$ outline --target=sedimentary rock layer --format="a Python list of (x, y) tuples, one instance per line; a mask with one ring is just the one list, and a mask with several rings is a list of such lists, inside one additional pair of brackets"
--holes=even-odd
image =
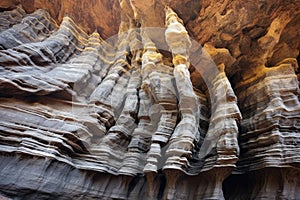
[[(95, 13), (85, 14), (82, 20), (74, 12), (86, 4), (78, 3), (71, 10), (69, 1), (59, 2), (62, 8), (58, 11), (46, 6), (52, 3), (36, 0), (31, 7), (27, 2), (1, 3), (0, 24), (0, 194), (9, 198), (26, 199), (193, 199), (266, 199), (270, 197), (280, 199), (296, 199), (299, 192), (300, 133), (299, 70), (299, 34), (295, 32), (299, 26), (299, 2), (280, 2), (275, 5), (268, 1), (257, 4), (225, 1), (212, 3), (184, 1), (147, 1), (143, 4), (136, 1), (104, 2), (96, 4), (95, 9), (101, 4), (114, 8), (112, 17), (104, 16), (102, 21), (84, 23)], [(194, 16), (188, 14), (183, 4), (193, 6)], [(237, 22), (233, 23), (239, 7), (244, 11)], [(117, 9), (121, 10), (120, 22), (114, 13)], [(257, 5), (263, 13), (258, 15), (255, 9)], [(251, 17), (261, 16), (261, 23)]]

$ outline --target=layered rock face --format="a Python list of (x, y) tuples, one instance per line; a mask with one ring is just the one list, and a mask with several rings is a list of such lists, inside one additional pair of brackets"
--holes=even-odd
[(300, 110), (299, 93), (300, 1), (167, 1), (92, 1), (86, 2), (33, 0), (29, 1), (1, 1), (0, 6), (0, 102), (0, 195), (9, 199), (223, 199), (299, 199), (300, 187)]

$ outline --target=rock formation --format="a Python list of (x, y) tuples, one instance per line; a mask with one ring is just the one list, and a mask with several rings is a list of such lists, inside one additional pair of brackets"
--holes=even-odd
[(206, 1), (134, 1), (130, 0), (110, 1), (63, 1), (25, 0), (5, 1), (0, 3), (0, 191), (0, 199), (205, 199), (300, 199), (300, 110), (299, 91), (300, 7), (300, 1), (218, 1), (214, 0)]

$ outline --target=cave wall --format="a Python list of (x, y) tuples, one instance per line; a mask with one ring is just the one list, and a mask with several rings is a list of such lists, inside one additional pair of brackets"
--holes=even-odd
[(21, 199), (224, 199), (299, 199), (300, 187), (300, 145), (299, 59), (300, 39), (300, 1), (167, 1), (48, 1), (40, 0), (22, 1), (16, 0), (0, 2), (0, 102), (0, 193), (4, 198)]

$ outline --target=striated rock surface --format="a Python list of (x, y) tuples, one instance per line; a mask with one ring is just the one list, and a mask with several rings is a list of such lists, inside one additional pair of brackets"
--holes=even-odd
[(42, 0), (22, 1), (4, 1), (0, 3), (0, 113), (0, 199), (205, 199), (299, 199), (300, 187), (300, 104), (299, 97), (300, 1), (295, 1), (184, 1), (134, 1), (130, 0), (112, 1), (46, 1)]

